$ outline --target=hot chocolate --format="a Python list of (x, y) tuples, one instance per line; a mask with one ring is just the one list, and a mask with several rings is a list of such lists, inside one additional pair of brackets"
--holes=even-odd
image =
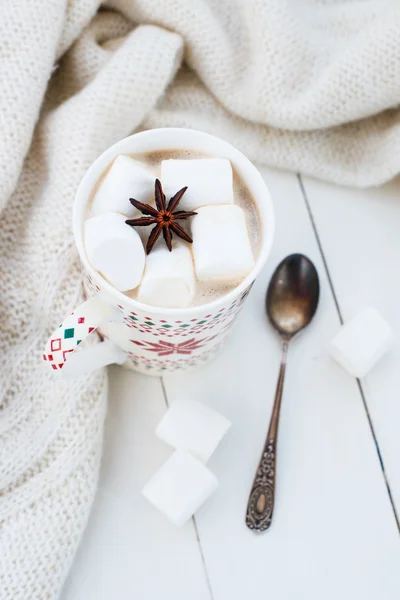
[[(119, 155), (103, 174), (93, 192), (87, 211), (86, 231), (93, 229), (94, 217), (118, 213), (125, 216), (127, 221), (136, 223), (141, 219), (152, 220), (153, 216), (146, 209), (143, 214), (130, 204), (131, 198), (155, 208), (154, 181), (159, 178), (166, 197), (166, 206), (174, 194), (184, 186), (189, 186), (175, 210), (198, 213), (190, 218), (181, 217), (178, 223), (193, 240), (193, 244), (180, 240), (172, 229), (172, 253), (166, 246), (165, 236), (160, 234), (149, 255), (145, 259), (145, 249), (154, 225), (130, 227), (131, 234), (124, 231), (125, 248), (137, 248), (137, 235), (141, 239), (143, 248), (137, 256), (127, 256), (120, 239), (117, 245), (119, 249), (115, 250), (112, 241), (98, 252), (106, 266), (102, 267), (101, 260), (95, 263), (88, 252), (91, 243), (85, 240), (88, 257), (94, 267), (113, 285), (128, 296), (146, 304), (170, 308), (205, 304), (223, 296), (239, 285), (251, 269), (258, 257), (261, 244), (258, 212), (250, 192), (226, 159), (220, 159), (188, 150), (172, 150), (131, 155)], [(137, 278), (138, 265), (146, 263), (140, 278), (142, 283), (133, 289), (123, 289), (113, 282), (112, 261), (122, 262), (128, 271), (133, 260), (135, 267), (135, 282)]]

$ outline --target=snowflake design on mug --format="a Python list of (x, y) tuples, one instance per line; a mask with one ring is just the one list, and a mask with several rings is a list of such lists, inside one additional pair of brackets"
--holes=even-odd
[(147, 351), (157, 353), (158, 356), (168, 356), (173, 354), (188, 355), (192, 354), (192, 352), (201, 348), (207, 343), (219, 336), (213, 336), (213, 337), (197, 340), (194, 338), (175, 344), (162, 339), (157, 342), (131, 340), (134, 344), (141, 347)]

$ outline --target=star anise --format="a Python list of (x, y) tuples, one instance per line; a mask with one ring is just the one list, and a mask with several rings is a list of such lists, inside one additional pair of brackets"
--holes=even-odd
[(192, 239), (176, 221), (182, 219), (186, 219), (197, 214), (196, 212), (182, 211), (178, 211), (174, 212), (188, 187), (183, 187), (171, 198), (167, 207), (166, 202), (166, 198), (163, 192), (161, 182), (156, 178), (155, 185), (155, 198), (156, 208), (138, 201), (130, 197), (131, 204), (144, 214), (149, 216), (135, 219), (129, 219), (124, 222), (131, 226), (146, 226), (155, 224), (148, 239), (146, 247), (146, 252), (148, 255), (162, 232), (167, 246), (170, 252), (172, 249), (172, 232), (185, 241), (192, 243)]

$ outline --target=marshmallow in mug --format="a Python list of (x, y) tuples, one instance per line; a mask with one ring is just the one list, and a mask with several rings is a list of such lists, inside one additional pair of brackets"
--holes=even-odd
[(197, 279), (201, 281), (214, 281), (218, 283), (238, 283), (250, 272), (254, 265), (254, 260), (244, 212), (238, 205), (205, 206), (196, 210), (197, 214), (192, 220), (193, 248), (193, 254)]
[(179, 204), (179, 210), (192, 211), (204, 205), (225, 204), (234, 204), (232, 167), (230, 161), (224, 158), (205, 158), (203, 159), (173, 159), (163, 160), (161, 166), (161, 180), (167, 200), (181, 188), (187, 185), (187, 189)]
[(101, 273), (106, 280), (118, 290), (122, 292), (136, 288), (141, 281), (145, 265), (145, 253), (142, 241), (137, 231), (125, 223), (126, 217), (118, 213), (105, 213), (87, 219), (84, 226), (84, 235), (86, 252), (89, 261), (95, 269)]
[(167, 308), (180, 308), (187, 307), (193, 300), (195, 293), (195, 279), (193, 261), (190, 249), (186, 244), (174, 241), (171, 253), (161, 239), (147, 257), (144, 275), (138, 291), (138, 300), (146, 304)]
[(154, 187), (155, 177), (151, 170), (147, 168), (144, 164), (128, 156), (123, 155), (119, 155), (114, 161), (106, 174), (97, 191), (93, 199), (91, 211), (91, 216), (95, 216), (106, 213), (113, 212), (121, 213), (128, 218), (135, 218), (141, 215), (139, 212), (129, 201), (131, 197), (143, 203), (147, 203), (151, 202), (154, 196)]

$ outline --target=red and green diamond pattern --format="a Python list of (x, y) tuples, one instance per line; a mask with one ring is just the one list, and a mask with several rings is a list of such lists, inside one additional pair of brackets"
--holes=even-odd
[[(191, 337), (198, 334), (208, 332), (224, 323), (224, 329), (234, 320), (251, 288), (249, 288), (240, 298), (236, 300), (227, 308), (221, 308), (214, 313), (208, 313), (200, 317), (187, 320), (174, 320), (168, 321), (164, 319), (156, 319), (149, 316), (140, 317), (139, 313), (132, 311), (124, 311), (124, 323), (130, 328), (135, 329), (138, 333), (145, 334), (149, 334), (155, 337), (171, 338), (174, 337)], [(118, 307), (124, 310), (122, 306)]]
[(72, 313), (59, 327), (53, 334), (47, 344), (43, 356), (43, 360), (48, 362), (54, 370), (62, 369), (67, 359), (69, 353), (74, 351), (84, 338), (94, 331), (95, 327), (91, 323), (86, 316), (79, 314)]

